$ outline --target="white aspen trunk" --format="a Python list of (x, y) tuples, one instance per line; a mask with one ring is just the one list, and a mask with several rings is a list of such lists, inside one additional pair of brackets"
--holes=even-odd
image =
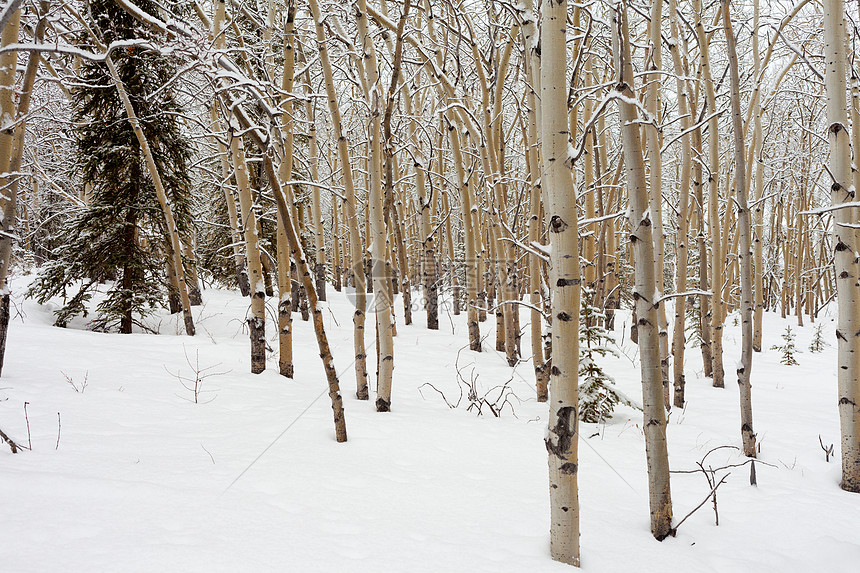
[[(13, 154), (16, 111), (14, 98), (18, 53), (13, 51), (0, 54), (0, 173), (9, 173)], [(12, 238), (15, 233), (16, 196), (3, 192), (0, 196), (0, 215), (2, 219), (0, 226), (4, 234), (0, 235), (0, 286), (2, 298), (2, 345), (3, 353), (0, 353), (1, 361), (5, 352), (5, 345), (9, 316), (9, 297), (7, 280), (12, 256)], [(20, 17), (20, 10), (16, 10), (11, 16), (3, 30), (0, 45), (6, 46), (18, 42)], [(11, 178), (0, 177), (0, 185), (4, 190), (11, 186)]]
[[(321, 196), (321, 188), (315, 185), (312, 189), (312, 212), (314, 239), (316, 249), (315, 258), (315, 282), (319, 301), (327, 301), (326, 290), (326, 248), (323, 223)], [(317, 139), (315, 126), (312, 124), (315, 118), (310, 100), (305, 105), (311, 108), (307, 118), (311, 121), (309, 143), (309, 164), (312, 181), (319, 181)]]
[[(754, 125), (753, 129), (755, 170), (754, 181), (755, 196), (754, 258), (754, 300), (753, 349), (756, 353), (761, 351), (762, 339), (763, 299), (763, 236), (764, 230), (763, 223), (764, 203), (762, 199), (764, 187), (764, 163), (762, 155), (763, 143), (763, 136), (761, 118), (760, 86), (757, 81), (755, 88), (755, 93), (752, 99)], [(753, 23), (752, 46), (755, 78), (759, 78), (761, 71), (761, 56), (759, 50), (759, 0), (753, 0)]]
[(241, 215), (244, 226), (243, 232), (246, 248), (251, 296), (251, 315), (248, 319), (251, 347), (251, 372), (257, 374), (265, 371), (265, 354), (266, 350), (265, 333), (265, 288), (258, 240), (256, 216), (253, 209), (252, 193), (242, 137), (232, 135), (238, 126), (231, 125), (229, 137), (235, 176), (239, 193)]
[(307, 0), (315, 23), (316, 39), (324, 76), (330, 119), (334, 137), (337, 142), (339, 161), (342, 167), (342, 176), (346, 200), (345, 205), (346, 210), (344, 224), (349, 229), (349, 245), (352, 275), (354, 284), (355, 310), (353, 318), (356, 385), (356, 396), (362, 400), (368, 399), (366, 356), (366, 351), (364, 335), (366, 318), (366, 284), (364, 272), (364, 254), (360, 235), (352, 167), (347, 140), (342, 131), (343, 124), (338, 104), (338, 97), (335, 89), (331, 64), (326, 43), (325, 29), (317, 0)]
[(542, 185), (550, 199), (547, 210), (552, 251), (551, 261), (552, 331), (554, 353), (550, 375), (549, 426), (545, 441), (548, 453), (551, 514), (550, 547), (552, 559), (576, 566), (580, 565), (578, 480), (578, 392), (580, 275), (576, 202), (568, 155), (569, 135), (567, 124), (567, 88), (564, 75), (557, 72), (567, 68), (566, 47), (567, 0), (543, 0), (541, 31), (542, 63), (541, 71), (542, 133)]
[(381, 117), (382, 111), (382, 88), (379, 77), (376, 51), (367, 27), (367, 8), (365, 0), (357, 0), (355, 16), (361, 43), (361, 50), (369, 93), (370, 118), (369, 191), (368, 203), (371, 232), (369, 239), (372, 262), (372, 276), (375, 297), (373, 302), (376, 319), (378, 343), (377, 411), (382, 412), (390, 411), (394, 353), (393, 335), (389, 316), (391, 312), (390, 285), (390, 275), (386, 270), (387, 250), (387, 236), (383, 210), (382, 167)]
[[(392, 260), (397, 260), (398, 272), (391, 275), (394, 288), (399, 287), (403, 295), (404, 321), (406, 325), (412, 324), (411, 284), (403, 221), (405, 215), (400, 195), (395, 188), (395, 180), (399, 175), (391, 125), (394, 103), (397, 96), (397, 87), (400, 82), (405, 27), (411, 5), (409, 0), (405, 0), (403, 10), (395, 32), (396, 38), (390, 84), (385, 100), (385, 108), (382, 119), (382, 138), (381, 148), (383, 159), (384, 195), (384, 218), (394, 237), (394, 248), (397, 253), (392, 253)], [(378, 90), (380, 99), (382, 86), (378, 83)], [(394, 320), (394, 310), (391, 306), (392, 324)], [(398, 285), (398, 275), (400, 280)]]
[[(835, 245), (835, 265), (838, 307), (837, 334), (838, 370), (838, 405), (841, 433), (842, 478), (841, 487), (847, 491), (860, 493), (860, 402), (860, 350), (857, 345), (860, 340), (860, 292), (857, 254), (860, 250), (856, 231), (847, 225), (857, 224), (849, 209), (841, 208), (834, 212), (833, 238)], [(831, 199), (834, 206), (856, 200), (856, 189), (853, 184), (850, 143), (848, 128), (844, 10), (843, 0), (824, 0), (825, 83), (827, 96), (826, 108), (830, 149), (830, 172), (834, 180), (831, 187)]]
[(724, 388), (724, 376), (722, 343), (723, 309), (721, 290), (723, 279), (723, 251), (720, 237), (719, 196), (719, 170), (720, 164), (719, 151), (718, 118), (714, 113), (716, 109), (716, 100), (713, 80), (711, 76), (708, 39), (702, 22), (703, 12), (701, 0), (693, 0), (693, 9), (695, 13), (695, 26), (700, 52), (700, 73), (705, 86), (707, 113), (713, 116), (708, 122), (708, 155), (709, 159), (708, 188), (708, 208), (709, 230), (711, 245), (711, 289), (713, 293), (711, 300), (711, 348), (713, 387)]
[(295, 255), (297, 269), (301, 282), (305, 289), (313, 321), (315, 335), (326, 375), (334, 421), (336, 442), (347, 442), (347, 433), (342, 398), (339, 387), (339, 382), (324, 327), (322, 314), (311, 274), (300, 241), (297, 231), (294, 225), (275, 169), (271, 157), (271, 149), (264, 151), (263, 160), (264, 166), (272, 184), (279, 214), (285, 224), (284, 229), (291, 246), (291, 250)]
[[(243, 297), (250, 296), (250, 284), (247, 273), (245, 258), (242, 248), (242, 236), (239, 219), (236, 207), (236, 201), (231, 192), (228, 183), (233, 177), (228, 155), (228, 149), (217, 135), (214, 139), (218, 152), (222, 174), (222, 189), (224, 193), (233, 244), (234, 262), (238, 286)], [(226, 17), (226, 10), (224, 0), (218, 0), (215, 4), (215, 12), (211, 27), (211, 38), (216, 49), (223, 49), (226, 42), (221, 28)], [(217, 107), (217, 102), (213, 100), (210, 109), (210, 123), (214, 134), (224, 134)]]
[(651, 522), (651, 531), (656, 539), (662, 540), (672, 533), (672, 511), (666, 431), (666, 422), (659, 348), (658, 318), (656, 297), (655, 256), (644, 162), (642, 155), (637, 107), (630, 102), (635, 100), (633, 68), (629, 46), (626, 40), (630, 37), (623, 8), (618, 8), (613, 15), (613, 53), (616, 69), (621, 76), (615, 88), (622, 98), (619, 103), (622, 142), (629, 198), (628, 214), (631, 228), (630, 238), (635, 258), (634, 274), (635, 284), (633, 292), (636, 310), (643, 394), (643, 408)]
[[(530, 214), (528, 225), (529, 243), (540, 242), (541, 218), (541, 197), (538, 125), (538, 110), (539, 100), (536, 96), (539, 90), (540, 63), (536, 55), (536, 47), (537, 31), (532, 0), (526, 0), (522, 29), (526, 52), (525, 65), (528, 82), (527, 88), (527, 130), (526, 139), (527, 163), (529, 168)], [(542, 285), (539, 258), (535, 255), (529, 255), (529, 272), (530, 301), (532, 308), (530, 312), (530, 327), (532, 358), (535, 373), (537, 401), (544, 402), (548, 400), (548, 384), (549, 374), (543, 350), (543, 316), (539, 309), (542, 307)]]
[(339, 198), (333, 195), (332, 200), (331, 214), (332, 216), (332, 241), (333, 257), (334, 287), (337, 292), (342, 291), (342, 270), (344, 267), (342, 260), (342, 255), (340, 245), (340, 230), (338, 216), (339, 209), (338, 204)]
[(743, 125), (740, 100), (740, 84), (737, 55), (731, 21), (729, 0), (722, 0), (723, 23), (727, 41), (731, 90), (732, 121), (735, 152), (735, 178), (737, 213), (738, 252), (741, 289), (741, 327), (742, 333), (740, 365), (737, 370), (740, 400), (741, 433), (744, 455), (751, 458), (756, 458), (756, 438), (753, 428), (753, 421), (751, 397), (751, 378), (753, 351), (753, 312), (752, 257), (750, 236), (751, 232), (750, 212), (748, 206), (746, 168), (746, 155), (744, 149)]
[(427, 197), (426, 186), (427, 175), (424, 168), (424, 156), (423, 147), (418, 132), (418, 118), (413, 115), (413, 109), (411, 91), (409, 85), (404, 85), (403, 90), (404, 113), (409, 117), (413, 118), (409, 123), (408, 130), (409, 138), (413, 151), (413, 157), (412, 170), (414, 175), (416, 192), (418, 203), (418, 224), (421, 248), (419, 269), (422, 277), (427, 328), (431, 330), (439, 330), (438, 309), (438, 277), (436, 266), (436, 248), (431, 226), (431, 206)]
[[(675, 243), (676, 255), (676, 294), (687, 291), (687, 277), (689, 226), (688, 207), (691, 182), (692, 155), (691, 148), (691, 133), (682, 136), (682, 161), (679, 187), (678, 226)], [(685, 397), (685, 377), (684, 372), (686, 296), (677, 296), (674, 302), (674, 318), (672, 348), (673, 362), (673, 402), (676, 407), (683, 408)], [(683, 79), (686, 75), (680, 52), (680, 36), (677, 11), (677, 0), (670, 0), (671, 20), (671, 37), (673, 41), (670, 47), (676, 79), (678, 106), (678, 113), (682, 120), (682, 130), (687, 132), (692, 126), (693, 122), (688, 101), (687, 82)]]
[[(583, 156), (583, 174), (584, 212), (586, 220), (596, 218), (595, 204), (596, 184), (594, 176), (594, 165), (596, 161), (594, 157), (594, 140), (590, 133), (582, 133), (585, 140), (585, 150)], [(592, 223), (583, 227), (583, 231), (586, 235), (583, 239), (584, 274), (585, 287), (594, 292), (596, 285), (596, 242), (595, 238), (599, 223)], [(587, 89), (591, 87), (592, 75), (592, 55), (588, 53), (589, 47), (585, 46), (586, 53), (584, 57), (583, 86)], [(593, 101), (587, 97), (583, 103), (583, 120), (587, 121), (591, 118), (593, 110)], [(589, 303), (594, 304), (597, 302), (593, 299)]]
[(448, 130), (456, 175), (456, 179), (460, 191), (463, 225), (465, 240), (465, 258), (467, 301), (467, 322), (470, 350), (480, 352), (481, 348), (478, 308), (478, 283), (480, 279), (475, 233), (475, 228), (472, 221), (472, 205), (471, 192), (465, 176), (463, 165), (464, 165), (458, 130), (453, 124), (449, 124)]
[[(20, 170), (24, 124), (23, 117), (18, 116), (13, 98), (16, 76), (17, 52), (10, 52), (0, 55), (0, 173), (13, 173)], [(10, 178), (0, 176), (0, 187), (3, 191), (0, 195), (0, 251), (0, 372), (3, 368), (10, 315), (10, 296), (8, 278), (12, 255), (13, 238), (16, 234), (17, 177), (13, 174)], [(19, 34), (20, 10), (15, 10), (12, 14), (7, 26), (2, 29), (1, 46), (17, 43)], [(32, 54), (28, 63), (27, 75), (32, 76), (22, 95), (26, 100), (25, 106), (29, 105), (29, 98), (36, 69), (30, 70), (31, 64), (35, 66), (39, 60), (38, 54)], [(16, 117), (22, 122), (15, 127)], [(41, 20), (39, 25), (45, 30)]]
[[(663, 276), (664, 261), (665, 255), (662, 208), (662, 172), (661, 137), (656, 125), (648, 125), (644, 131), (646, 138), (646, 151), (649, 167), (649, 207), (651, 215), (655, 257), (654, 261), (657, 292), (661, 294), (665, 292)], [(652, 0), (649, 27), (649, 50), (646, 63), (647, 71), (651, 72), (648, 77), (645, 97), (646, 107), (652, 121), (658, 122), (660, 112), (662, 77), (662, 38), (661, 34), (662, 0)], [(669, 346), (668, 323), (665, 307), (661, 302), (657, 307), (659, 330), (659, 344), (664, 400), (667, 409), (671, 407), (671, 401), (669, 377)]]
[[(292, 290), (290, 248), (283, 220), (278, 215), (276, 236), (278, 292), (277, 310), (279, 350), (279, 374), (292, 379), (294, 372), (292, 335)], [(281, 88), (285, 94), (293, 91), (296, 52), (295, 47), (295, 4), (288, 1), (283, 50), (284, 60)], [(283, 157), (279, 167), (279, 175), (282, 181), (289, 181), (292, 173), (293, 159), (294, 132), (292, 115), (293, 103), (285, 98), (280, 107), (284, 112), (284, 122), (282, 128), (284, 142)], [(309, 128), (312, 134), (309, 144), (315, 146), (315, 129), (313, 116), (308, 114)], [(319, 180), (311, 174), (312, 180)]]

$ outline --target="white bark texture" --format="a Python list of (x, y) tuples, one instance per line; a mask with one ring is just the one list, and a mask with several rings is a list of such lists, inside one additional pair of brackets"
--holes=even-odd
[(656, 295), (655, 258), (648, 199), (647, 181), (641, 147), (638, 112), (635, 103), (634, 78), (629, 46), (626, 40), (629, 36), (624, 8), (618, 8), (613, 17), (613, 52), (620, 79), (615, 88), (621, 97), (619, 104), (622, 142), (629, 198), (628, 214), (631, 231), (630, 239), (634, 256), (634, 297), (636, 310), (643, 395), (643, 410), (651, 521), (651, 533), (660, 541), (672, 533), (672, 511), (663, 391), (659, 346), (658, 319)]
[[(857, 254), (860, 250), (855, 229), (844, 225), (856, 224), (851, 215), (851, 209), (843, 208), (834, 211), (833, 242), (835, 246), (835, 262), (838, 308), (837, 330), (838, 360), (838, 406), (841, 430), (842, 489), (860, 493), (860, 404), (860, 353), (857, 348), (860, 337), (860, 291)], [(826, 109), (830, 150), (830, 171), (834, 179), (831, 189), (831, 199), (834, 206), (854, 201), (857, 194), (852, 182), (851, 152), (848, 126), (844, 14), (843, 0), (824, 0), (825, 83), (827, 94), (827, 105)]]
[(730, 73), (732, 123), (734, 140), (738, 246), (738, 252), (741, 289), (741, 325), (742, 335), (740, 364), (737, 370), (740, 401), (741, 433), (744, 454), (752, 458), (756, 458), (756, 439), (753, 427), (751, 392), (751, 378), (753, 351), (753, 301), (751, 236), (751, 224), (748, 200), (744, 135), (740, 101), (740, 82), (735, 41), (732, 29), (729, 0), (722, 0), (723, 23), (726, 36)]
[(553, 357), (550, 378), (549, 406), (549, 429), (545, 440), (549, 463), (551, 518), (550, 542), (552, 559), (577, 566), (580, 562), (578, 482), (578, 397), (580, 273), (578, 247), (578, 232), (575, 193), (568, 162), (567, 91), (564, 75), (557, 72), (566, 69), (566, 30), (567, 0), (544, 0), (542, 7), (541, 41), (542, 45), (541, 86), (542, 118), (542, 183), (550, 199), (548, 207), (550, 239), (552, 247), (551, 292), (552, 299)]

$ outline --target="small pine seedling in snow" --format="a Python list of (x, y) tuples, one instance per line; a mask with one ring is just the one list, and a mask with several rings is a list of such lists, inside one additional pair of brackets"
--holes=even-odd
[(776, 350), (782, 353), (780, 363), (786, 365), (799, 365), (795, 357), (795, 353), (799, 352), (796, 347), (794, 341), (796, 336), (789, 325), (781, 336), (784, 342), (784, 345), (775, 345), (771, 347), (772, 350)]
[(816, 328), (814, 335), (809, 347), (809, 351), (812, 353), (818, 353), (823, 352), (824, 348), (829, 345), (825, 341), (822, 334), (822, 329), (823, 327), (820, 323)]
[(584, 422), (593, 423), (601, 422), (610, 416), (618, 402), (641, 410), (641, 408), (615, 387), (614, 379), (605, 372), (597, 361), (598, 357), (602, 358), (607, 355), (620, 356), (614, 348), (615, 341), (611, 334), (599, 324), (603, 316), (601, 310), (591, 305), (594, 292), (589, 289), (583, 289), (583, 293), (580, 313), (579, 400), (580, 419)]

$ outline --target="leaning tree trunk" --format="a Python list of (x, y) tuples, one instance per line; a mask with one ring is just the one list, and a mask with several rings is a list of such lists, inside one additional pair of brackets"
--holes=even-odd
[(317, 0), (309, 0), (308, 5), (314, 19), (317, 45), (324, 77), (331, 124), (337, 145), (346, 200), (344, 224), (349, 231), (349, 248), (354, 289), (354, 301), (355, 311), (353, 316), (356, 387), (356, 396), (360, 399), (366, 400), (369, 396), (367, 384), (366, 352), (364, 335), (366, 318), (366, 284), (364, 272), (364, 253), (359, 232), (354, 183), (348, 143), (342, 131), (343, 122), (341, 116), (333, 78), (332, 67), (328, 51), (324, 25)]
[(732, 119), (735, 153), (735, 178), (737, 213), (738, 252), (741, 288), (741, 323), (742, 335), (740, 364), (737, 370), (740, 400), (741, 430), (744, 454), (752, 458), (756, 457), (756, 442), (753, 426), (751, 396), (751, 375), (753, 351), (753, 309), (751, 243), (750, 239), (751, 229), (750, 212), (748, 206), (748, 199), (743, 129), (740, 101), (740, 83), (735, 42), (731, 22), (729, 0), (722, 0), (722, 9), (730, 71)]
[(578, 482), (578, 398), (580, 271), (579, 267), (576, 202), (568, 157), (569, 135), (567, 124), (567, 88), (564, 76), (556, 71), (566, 69), (566, 31), (567, 1), (544, 0), (542, 7), (542, 64), (541, 72), (542, 132), (542, 181), (550, 201), (548, 206), (550, 239), (552, 247), (552, 276), (551, 280), (554, 354), (550, 377), (550, 399), (549, 428), (545, 438), (549, 467), (551, 515), (550, 544), (552, 558), (578, 567), (580, 562)]
[(833, 230), (838, 308), (837, 330), (838, 358), (838, 405), (841, 431), (842, 477), (841, 487), (847, 491), (860, 493), (860, 405), (860, 291), (858, 284), (860, 270), (856, 255), (860, 248), (856, 226), (857, 220), (852, 214), (853, 209), (840, 206), (846, 203), (857, 202), (852, 180), (850, 140), (848, 129), (844, 11), (843, 0), (824, 0), (824, 35), (825, 49), (828, 135), (830, 147), (830, 172), (834, 180), (831, 187), (831, 200), (836, 209)]
[(613, 56), (620, 77), (615, 89), (618, 93), (622, 143), (629, 196), (630, 239), (635, 259), (634, 274), (635, 284), (633, 294), (636, 310), (643, 394), (644, 427), (648, 473), (651, 531), (656, 539), (662, 540), (672, 533), (672, 511), (662, 378), (660, 359), (657, 305), (662, 304), (656, 298), (655, 256), (650, 217), (646, 174), (641, 147), (638, 112), (635, 103), (634, 78), (628, 39), (629, 35), (624, 8), (619, 8), (613, 15)]
[(178, 229), (157, 167), (135, 111), (116, 70), (111, 57), (107, 56), (105, 61), (124, 107), (128, 118), (140, 146), (162, 210), (173, 254), (173, 262), (181, 301), (186, 334), (192, 337), (195, 333), (189, 295), (182, 262), (182, 247)]

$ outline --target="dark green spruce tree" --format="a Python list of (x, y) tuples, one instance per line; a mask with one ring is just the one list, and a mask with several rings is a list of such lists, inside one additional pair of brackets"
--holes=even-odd
[[(105, 298), (96, 308), (96, 317), (89, 326), (96, 330), (118, 330), (128, 334), (140, 318), (162, 304), (171, 287), (165, 271), (171, 252), (165, 222), (144, 158), (121, 101), (105, 65), (87, 61), (80, 69), (80, 84), (73, 92), (77, 160), (85, 189), (86, 205), (77, 211), (63, 228), (57, 247), (29, 292), (41, 303), (54, 296), (63, 296), (64, 306), (56, 312), (58, 326), (65, 326), (72, 317), (87, 314), (87, 306), (98, 284), (108, 284)], [(169, 85), (178, 67), (175, 59), (150, 51), (134, 47), (115, 50), (112, 55), (117, 71), (137, 114), (165, 187), (180, 232), (188, 236), (191, 224), (190, 179), (188, 167), (193, 149), (179, 122), (180, 108)], [(90, 25), (102, 34), (104, 43), (135, 38), (150, 39), (155, 46), (160, 40), (110, 0), (88, 1)], [(146, 0), (137, 0), (136, 4), (147, 12), (157, 13), (156, 3)]]
[(619, 357), (614, 337), (600, 323), (605, 317), (604, 312), (593, 305), (594, 291), (584, 287), (581, 299), (579, 336), (580, 340), (579, 375), (579, 405), (581, 421), (588, 423), (598, 423), (610, 418), (616, 405), (620, 403), (641, 410), (640, 406), (617, 388), (614, 379), (604, 371), (600, 363), (606, 356)]

